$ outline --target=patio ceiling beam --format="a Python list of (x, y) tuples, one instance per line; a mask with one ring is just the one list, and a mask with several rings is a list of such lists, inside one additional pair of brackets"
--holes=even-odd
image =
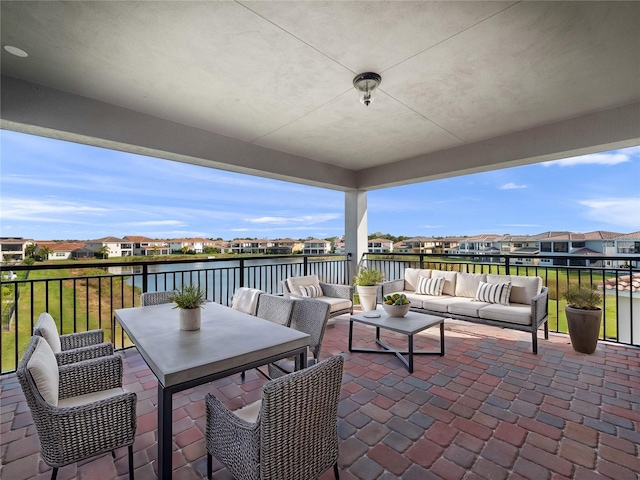
[(388, 164), (361, 170), (357, 174), (359, 189), (368, 190), (406, 184), (409, 177), (415, 183), (542, 162), (640, 145), (640, 102), (630, 104), (521, 131)]
[(344, 191), (355, 189), (356, 181), (354, 171), (302, 157), (258, 146), (232, 138), (134, 111), (111, 104), (54, 89), (3, 75), (1, 81), (1, 128), (10, 130), (137, 154), (189, 163), (207, 167)]

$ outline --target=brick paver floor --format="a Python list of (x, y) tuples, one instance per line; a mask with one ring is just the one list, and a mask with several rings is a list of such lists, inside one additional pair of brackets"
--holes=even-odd
[[(415, 372), (411, 375), (393, 355), (348, 352), (348, 315), (328, 327), (322, 349), (322, 357), (339, 354), (346, 358), (339, 417), (341, 479), (465, 479), (589, 480), (594, 479), (636, 480), (640, 477), (640, 349), (601, 342), (593, 355), (574, 353), (566, 335), (552, 334), (550, 340), (539, 339), (539, 355), (532, 355), (529, 334), (456, 321), (446, 321), (446, 353), (445, 357), (417, 356)], [(265, 380), (252, 370), (243, 383), (239, 374), (174, 396), (174, 479), (198, 479), (206, 476), (206, 459), (204, 441), (204, 396), (209, 390), (235, 408), (258, 399)], [(38, 437), (15, 375), (6, 375), (1, 378), (1, 477), (7, 480), (48, 479), (52, 470), (40, 459)], [(156, 379), (134, 348), (120, 353), (125, 361), (124, 387), (138, 394), (138, 418), (134, 462), (137, 480), (156, 478)], [(117, 450), (115, 462), (109, 454), (60, 469), (58, 479), (127, 479), (126, 448)], [(420, 348), (438, 347), (438, 329), (430, 329), (416, 339)], [(373, 336), (372, 328), (356, 325), (357, 342), (369, 343)], [(215, 479), (230, 479), (231, 475), (214, 460)], [(334, 478), (329, 470), (320, 480)], [(404, 338), (397, 337), (394, 341), (403, 346)]]

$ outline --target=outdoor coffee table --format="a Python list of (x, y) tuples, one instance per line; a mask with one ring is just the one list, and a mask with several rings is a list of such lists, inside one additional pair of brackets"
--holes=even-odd
[[(403, 363), (410, 373), (413, 373), (414, 368), (413, 355), (438, 355), (443, 356), (445, 351), (444, 332), (444, 318), (436, 316), (412, 312), (408, 312), (405, 317), (390, 317), (383, 310), (379, 309), (373, 312), (366, 312), (350, 316), (349, 335), (349, 352), (386, 353), (395, 354)], [(376, 336), (375, 340), (383, 349), (353, 347), (353, 326), (354, 322), (376, 327)], [(440, 351), (432, 351), (414, 350), (414, 335), (436, 325), (440, 325)], [(380, 340), (380, 329), (385, 329), (408, 336), (408, 350), (404, 351), (397, 350)], [(373, 313), (381, 315), (378, 317), (371, 317)]]

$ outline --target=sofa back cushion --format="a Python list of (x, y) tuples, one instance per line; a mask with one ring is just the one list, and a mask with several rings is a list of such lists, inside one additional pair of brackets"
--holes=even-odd
[(498, 283), (511, 282), (512, 287), (510, 297), (510, 302), (530, 305), (533, 298), (542, 291), (542, 278), (537, 276), (498, 275), (488, 274), (487, 277), (487, 283)]
[(57, 361), (55, 355), (47, 341), (43, 337), (35, 336), (37, 344), (27, 364), (27, 368), (33, 379), (38, 391), (45, 401), (52, 405), (57, 406), (59, 394), (59, 374)]
[(451, 271), (431, 270), (431, 278), (435, 278), (444, 277), (445, 281), (442, 293), (446, 295), (454, 296), (456, 291), (456, 282), (457, 272)]
[(317, 275), (307, 275), (309, 276), (290, 277), (286, 279), (287, 285), (291, 293), (297, 295), (302, 295), (300, 290), (300, 286), (316, 285), (319, 286), (319, 279)]
[(35, 328), (39, 330), (41, 334), (48, 343), (54, 353), (58, 353), (61, 352), (61, 343), (57, 327), (53, 318), (47, 311), (40, 314)]
[(420, 276), (427, 278), (431, 277), (431, 269), (425, 269), (405, 268), (404, 272), (405, 286), (404, 290), (411, 291), (415, 291), (418, 285), (418, 281)]
[(486, 282), (486, 274), (473, 274), (460, 272), (457, 274), (456, 283), (455, 296), (460, 297), (465, 297), (474, 298), (478, 289), (479, 282)]

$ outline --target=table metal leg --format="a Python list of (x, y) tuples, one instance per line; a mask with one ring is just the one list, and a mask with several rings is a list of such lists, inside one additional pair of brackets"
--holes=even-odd
[(440, 325), (440, 335), (441, 345), (440, 352), (440, 356), (444, 356), (445, 352), (445, 344), (444, 327), (444, 323), (443, 321)]
[(172, 393), (170, 389), (166, 389), (158, 382), (158, 477), (161, 480), (168, 480), (172, 478), (172, 443), (173, 439), (172, 432)]
[(414, 342), (413, 335), (408, 335), (408, 369), (409, 373), (413, 373), (414, 367), (413, 358), (414, 346)]
[(348, 337), (349, 345), (349, 351), (352, 351), (352, 347), (353, 331), (353, 320), (350, 320), (349, 325), (349, 339)]

